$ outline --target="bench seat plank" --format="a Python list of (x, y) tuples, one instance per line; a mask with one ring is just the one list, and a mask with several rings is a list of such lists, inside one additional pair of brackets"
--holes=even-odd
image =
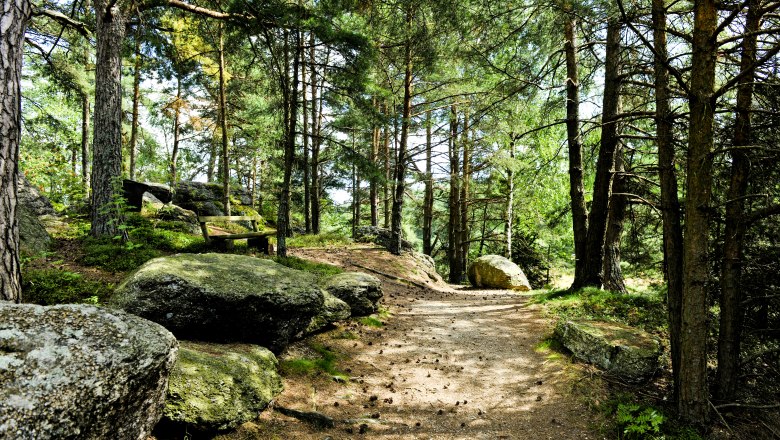
[(231, 240), (248, 238), (263, 237), (272, 236), (276, 234), (276, 230), (266, 230), (264, 231), (243, 233), (235, 234), (213, 235), (209, 235), (209, 238), (213, 240)]

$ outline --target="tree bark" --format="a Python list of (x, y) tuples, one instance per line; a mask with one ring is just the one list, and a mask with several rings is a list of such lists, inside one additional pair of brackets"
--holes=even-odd
[[(384, 163), (384, 173), (383, 198), (383, 208), (384, 218), (383, 225), (385, 229), (389, 229), (390, 225), (390, 215), (391, 211), (390, 206), (390, 200), (391, 172), (390, 133), (389, 122), (386, 122), (383, 129), (384, 137), (384, 145), (383, 149)], [(386, 116), (390, 114), (389, 104), (386, 102), (384, 106)]]
[(85, 93), (81, 94), (82, 106), (81, 133), (81, 176), (82, 186), (85, 192), (85, 196), (89, 194), (89, 142), (90, 114), (90, 109), (89, 96)]
[(682, 296), (682, 245), (683, 241), (681, 215), (676, 172), (672, 114), (670, 107), (669, 84), (669, 73), (665, 65), (667, 61), (666, 22), (666, 13), (665, 0), (653, 0), (652, 6), (653, 36), (656, 55), (654, 60), (655, 94), (656, 112), (655, 116), (657, 145), (658, 151), (661, 208), (663, 220), (663, 234), (665, 265), (665, 271), (667, 282), (667, 303), (670, 334), (670, 348), (673, 376), (674, 401), (678, 401), (680, 384), (679, 372), (680, 368), (680, 343)]
[[(286, 131), (284, 155), (284, 171), (277, 218), (277, 255), (281, 257), (287, 257), (287, 252), (286, 239), (289, 235), (290, 223), (289, 225), (290, 201), (290, 194), (291, 178), (294, 159), (298, 101), (298, 73), (301, 54), (300, 45), (296, 43), (292, 64), (293, 69), (292, 76), (292, 85), (287, 83), (288, 90), (289, 114), (289, 126)], [(298, 33), (294, 34), (298, 39)]]
[(460, 284), (462, 281), (462, 274), (463, 270), (458, 257), (458, 251), (460, 247), (460, 221), (461, 219), (459, 210), (460, 202), (460, 176), (458, 130), (457, 107), (452, 105), (450, 115), (450, 149), (449, 153), (450, 165), (450, 183), (449, 206), (448, 239), (449, 282), (453, 284)]
[(514, 181), (515, 177), (514, 164), (513, 164), (515, 157), (515, 137), (513, 133), (510, 133), (509, 152), (510, 159), (512, 163), (507, 169), (507, 195), (506, 216), (505, 229), (506, 249), (505, 253), (506, 257), (511, 260), (512, 256), (512, 251), (513, 237), (512, 239), (514, 210), (513, 211), (514, 199)]
[[(371, 226), (376, 227), (378, 224), (378, 176), (375, 170), (378, 158), (380, 137), (378, 124), (374, 121), (372, 131), (371, 153), (369, 158), (371, 165), (371, 173), (369, 190), (369, 194)], [(372, 109), (378, 113), (379, 105), (375, 95), (372, 99)]]
[(177, 84), (177, 92), (174, 104), (174, 115), (173, 146), (170, 161), (170, 185), (174, 189), (177, 181), (177, 163), (180, 140), (180, 119), (181, 97), (181, 80), (178, 73), (176, 78)]
[(411, 29), (412, 19), (412, 9), (409, 5), (406, 15), (407, 38), (405, 43), (404, 54), (405, 71), (404, 78), (404, 90), (401, 135), (397, 156), (395, 175), (395, 186), (391, 219), (391, 240), (389, 251), (396, 255), (400, 255), (402, 248), (402, 216), (404, 199), (407, 159), (407, 149), (409, 130), (411, 121), (412, 99), (412, 85), (413, 77)]
[(717, 47), (715, 34), (718, 18), (715, 0), (695, 0), (694, 7), (693, 47), (689, 98), (690, 106), (690, 118), (686, 184), (688, 192), (683, 250), (683, 283), (680, 367), (680, 392), (678, 404), (679, 415), (685, 421), (692, 424), (702, 424), (708, 420), (707, 354), (707, 284), (709, 277), (709, 258), (708, 253), (712, 180), (712, 159), (714, 115), (715, 106), (714, 85)]
[(135, 35), (134, 64), (133, 97), (132, 108), (131, 135), (129, 149), (130, 160), (129, 169), (129, 178), (135, 181), (136, 156), (137, 140), (139, 125), (140, 80), (141, 57), (140, 48), (140, 25)]
[(470, 172), (471, 174), (470, 161), (471, 147), (469, 135), (470, 125), (468, 107), (464, 113), (464, 121), (462, 141), (463, 142), (462, 153), (462, 172), (459, 202), (459, 208), (461, 217), (459, 235), (460, 235), (458, 257), (460, 261), (459, 266), (464, 273), (468, 263), (468, 258), (470, 243), (470, 234), (468, 212), (469, 202)]
[[(741, 281), (743, 258), (743, 248), (746, 226), (743, 222), (745, 214), (744, 202), (748, 187), (748, 179), (750, 171), (750, 159), (744, 149), (736, 148), (731, 151), (731, 173), (726, 208), (722, 270), (720, 282), (721, 291), (718, 347), (717, 398), (724, 401), (733, 399), (738, 385), (741, 336), (744, 310), (741, 304), (743, 299)], [(737, 147), (751, 145), (751, 127), (750, 112), (752, 104), (753, 86), (755, 71), (757, 36), (755, 32), (759, 30), (761, 18), (760, 7), (760, 0), (749, 0), (744, 35), (741, 45), (740, 73), (744, 75), (739, 82), (737, 94), (736, 113), (733, 146)]]
[(127, 240), (127, 232), (119, 227), (124, 221), (121, 205), (118, 201), (122, 196), (121, 180), (122, 162), (122, 143), (121, 123), (122, 119), (121, 66), (121, 50), (125, 35), (127, 17), (123, 2), (115, 3), (104, 0), (96, 0), (95, 5), (97, 25), (97, 36), (94, 122), (91, 213), (91, 235), (95, 237), (112, 237), (119, 236)]
[(219, 71), (219, 98), (220, 102), (219, 109), (220, 115), (221, 141), (221, 157), (223, 188), (224, 197), (223, 202), (225, 213), (227, 216), (231, 215), (230, 196), (230, 181), (229, 150), (226, 96), (225, 62), (224, 53), (224, 43), (223, 26), (220, 22), (219, 28), (218, 45)]
[(586, 251), (585, 273), (580, 285), (575, 284), (576, 288), (588, 286), (601, 288), (603, 283), (604, 246), (610, 207), (610, 202), (614, 173), (616, 152), (618, 148), (618, 126), (617, 116), (619, 111), (620, 89), (620, 38), (621, 24), (617, 19), (611, 18), (608, 23), (605, 62), (605, 80), (602, 109), (601, 132), (601, 139), (593, 190), (593, 201), (588, 219)]
[(19, 249), (19, 233), (17, 213), (17, 188), (19, 149), (21, 130), (21, 79), (24, 35), (31, 12), (31, 3), (26, 0), (12, 0), (3, 2), (3, 7), (0, 11), (0, 27), (3, 31), (0, 35), (0, 97), (2, 101), (0, 111), (0, 259), (2, 266), (0, 273), (0, 300), (17, 302), (21, 301), (21, 280)]
[(432, 113), (430, 109), (426, 111), (426, 160), (425, 183), (423, 210), (423, 253), (426, 255), (432, 255), (432, 232), (433, 210), (433, 192), (432, 169)]
[(616, 156), (615, 167), (616, 172), (613, 183), (613, 193), (610, 200), (609, 216), (604, 245), (603, 278), (603, 286), (605, 290), (623, 294), (628, 293), (624, 281), (620, 265), (621, 259), (621, 238), (623, 231), (627, 205), (627, 198), (624, 194), (628, 192), (627, 178), (624, 174), (625, 168), (625, 163), (623, 152), (619, 149)]
[(575, 253), (575, 276), (572, 288), (583, 285), (585, 276), (586, 250), (588, 223), (588, 217), (584, 194), (582, 146), (580, 134), (579, 107), (579, 82), (577, 64), (576, 17), (568, 11), (564, 25), (567, 78), (566, 82), (567, 96), (566, 114), (567, 140), (569, 152), (569, 163), (570, 193)]
[[(306, 234), (311, 234), (311, 208), (310, 175), (309, 152), (309, 131), (308, 116), (307, 85), (306, 81), (307, 71), (307, 63), (304, 56), (300, 64), (301, 69), (302, 115), (303, 161), (302, 167), (303, 171), (304, 203), (304, 225)], [(302, 35), (299, 35), (299, 50), (303, 52), (303, 40)]]
[(321, 141), (320, 137), (322, 120), (321, 101), (318, 104), (316, 69), (316, 56), (315, 39), (313, 33), (310, 36), (310, 49), (309, 47), (311, 81), (310, 82), (312, 101), (312, 135), (311, 186), (311, 212), (312, 232), (316, 234), (320, 233), (320, 194), (319, 163), (319, 156)]

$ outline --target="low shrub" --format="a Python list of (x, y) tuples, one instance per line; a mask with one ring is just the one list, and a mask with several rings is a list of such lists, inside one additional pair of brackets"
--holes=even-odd
[(328, 233), (299, 235), (288, 239), (286, 243), (289, 248), (312, 248), (321, 247), (340, 246), (351, 244), (352, 240), (346, 236), (337, 232), (326, 232)]
[(315, 274), (319, 280), (344, 272), (341, 268), (333, 265), (323, 263), (319, 263), (292, 256), (286, 257), (277, 257), (272, 258), (276, 262), (290, 268)]
[(112, 293), (113, 289), (112, 285), (96, 281), (86, 280), (81, 274), (59, 269), (32, 269), (23, 271), (22, 278), (22, 298), (24, 302), (42, 305), (50, 305), (72, 303), (85, 303), (96, 304), (100, 303)]

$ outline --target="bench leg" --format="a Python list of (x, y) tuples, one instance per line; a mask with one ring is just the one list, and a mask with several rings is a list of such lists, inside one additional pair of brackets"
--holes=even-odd
[(269, 255), (269, 242), (268, 237), (258, 237), (256, 238), (251, 238), (247, 240), (248, 246), (250, 248), (255, 248), (261, 251), (264, 255)]
[(214, 247), (216, 250), (224, 252), (231, 251), (234, 249), (234, 241), (232, 240), (212, 240)]

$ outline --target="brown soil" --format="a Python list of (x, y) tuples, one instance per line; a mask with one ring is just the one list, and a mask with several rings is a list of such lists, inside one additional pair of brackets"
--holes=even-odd
[[(598, 417), (588, 408), (589, 394), (596, 389), (578, 365), (571, 364), (566, 357), (539, 345), (550, 334), (551, 326), (538, 307), (529, 304), (527, 296), (504, 290), (475, 290), (431, 282), (425, 274), (380, 248), (353, 248), (292, 251), (296, 256), (338, 265), (348, 270), (366, 271), (367, 267), (392, 276), (383, 278), (384, 303), (391, 313), (382, 329), (351, 322), (294, 345), (281, 355), (282, 359), (311, 356), (310, 344), (314, 341), (339, 354), (338, 368), (352, 377), (344, 384), (327, 375), (285, 377), (285, 391), (276, 399), (276, 405), (325, 414), (336, 421), (334, 428), (321, 430), (275, 411), (265, 411), (257, 422), (244, 424), (237, 432), (219, 437), (225, 439), (351, 439), (364, 438), (403, 439), (600, 439)], [(415, 283), (407, 283), (394, 278), (408, 279)], [(344, 338), (352, 333), (358, 338)]]

